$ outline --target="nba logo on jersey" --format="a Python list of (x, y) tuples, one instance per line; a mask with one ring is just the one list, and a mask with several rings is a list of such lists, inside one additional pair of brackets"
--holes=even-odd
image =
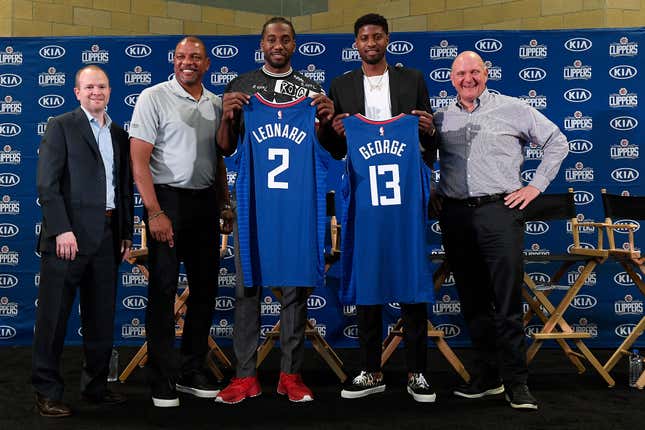
[(278, 110), (277, 112), (277, 116), (279, 120), (282, 120), (282, 110)]
[(384, 136), (384, 128), (381, 126), (379, 129), (379, 134), (380, 136)]

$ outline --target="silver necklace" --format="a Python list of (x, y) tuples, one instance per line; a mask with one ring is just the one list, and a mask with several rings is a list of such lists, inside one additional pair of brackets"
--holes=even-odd
[(371, 92), (381, 89), (383, 81), (383, 79), (385, 75), (388, 70), (388, 66), (387, 63), (384, 71), (380, 76), (375, 84), (372, 83), (370, 79), (371, 77), (367, 76), (366, 69), (365, 71), (364, 65), (361, 65), (361, 67), (369, 87)]

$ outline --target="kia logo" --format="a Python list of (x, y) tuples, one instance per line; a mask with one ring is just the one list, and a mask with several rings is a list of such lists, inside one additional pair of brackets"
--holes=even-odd
[(50, 94), (41, 96), (38, 100), (38, 103), (41, 107), (51, 109), (60, 107), (65, 104), (65, 100), (62, 96), (53, 94)]
[(20, 182), (20, 178), (18, 175), (11, 173), (1, 173), (0, 176), (0, 187), (12, 187), (16, 185)]
[(574, 203), (577, 205), (585, 205), (590, 203), (593, 202), (594, 198), (593, 194), (587, 191), (574, 191)]
[[(579, 248), (591, 250), (596, 248), (592, 245), (592, 244), (584, 242), (579, 242)], [(570, 244), (567, 248), (567, 253), (571, 253), (571, 249), (573, 248), (574, 244)]]
[(15, 236), (19, 233), (19, 229), (16, 225), (9, 223), (0, 223), (0, 237), (5, 238), (7, 238)]
[(444, 334), (444, 338), (452, 338), (456, 337), (460, 334), (461, 330), (459, 327), (453, 324), (441, 324), (434, 327), (438, 330), (441, 330)]
[(308, 299), (307, 300), (307, 308), (311, 310), (316, 310), (324, 308), (326, 306), (327, 302), (325, 298), (321, 296), (315, 295), (310, 295)]
[(546, 222), (542, 221), (533, 221), (525, 223), (525, 230), (526, 234), (533, 235), (540, 235), (544, 234), (549, 230), (549, 226)]
[(435, 221), (431, 226), (431, 231), (435, 233), (440, 235), (442, 234), (439, 221)]
[(13, 338), (16, 334), (16, 329), (10, 326), (9, 326), (4, 325), (0, 326), (0, 339), (4, 340)]
[(238, 48), (235, 46), (227, 44), (217, 45), (217, 46), (213, 47), (211, 51), (214, 56), (218, 58), (230, 58), (235, 57), (238, 53)]
[(134, 44), (126, 47), (125, 50), (125, 54), (130, 57), (135, 58), (143, 58), (148, 56), (152, 53), (152, 49), (148, 45), (142, 44)]
[(298, 49), (299, 53), (306, 56), (316, 56), (325, 53), (326, 49), (325, 45), (319, 42), (308, 42), (299, 46)]
[(610, 126), (614, 129), (620, 131), (625, 131), (635, 129), (638, 125), (638, 120), (630, 116), (620, 116), (613, 118), (610, 122)]
[(413, 47), (412, 43), (405, 41), (396, 41), (388, 43), (387, 50), (390, 54), (399, 55), (407, 54), (413, 51), (414, 47)]
[(475, 48), (480, 51), (489, 53), (496, 52), (502, 49), (502, 43), (496, 39), (488, 38), (478, 40), (475, 44)]
[(590, 141), (582, 139), (576, 139), (569, 141), (569, 152), (576, 154), (581, 154), (590, 152), (593, 148), (593, 144)]
[(528, 169), (521, 172), (521, 178), (523, 182), (529, 183), (533, 178), (536, 172), (536, 169)]
[(543, 80), (547, 75), (546, 71), (540, 68), (534, 67), (528, 67), (519, 71), (518, 75), (522, 80), (532, 82)]
[(630, 168), (616, 168), (611, 173), (611, 178), (618, 182), (630, 182), (634, 181), (639, 178), (639, 173), (636, 169)]
[[(629, 219), (618, 219), (620, 220), (616, 220), (612, 223), (620, 225), (621, 224), (631, 224), (637, 226), (633, 229), (634, 233), (640, 229), (640, 223), (635, 220)], [(630, 229), (624, 228), (615, 228), (617, 229), (613, 229), (618, 233), (627, 234), (629, 230)]]
[(587, 50), (592, 47), (592, 43), (589, 39), (580, 37), (578, 38), (572, 38), (568, 40), (564, 43), (564, 47), (568, 50), (574, 52), (582, 52)]
[(356, 325), (349, 325), (343, 329), (343, 333), (347, 338), (354, 339), (358, 339), (358, 326)]
[(429, 75), (430, 79), (437, 82), (446, 82), (450, 81), (450, 77), (451, 71), (449, 68), (440, 68), (432, 71)]
[(633, 286), (636, 284), (635, 283), (631, 278), (627, 272), (620, 272), (615, 275), (613, 279), (616, 284), (623, 286)]
[(630, 65), (618, 65), (609, 69), (609, 74), (612, 78), (621, 80), (630, 79), (636, 76), (638, 72), (637, 68)]
[(595, 307), (597, 304), (597, 299), (589, 295), (582, 294), (575, 296), (571, 304), (572, 307), (576, 309), (589, 309)]
[(56, 45), (47, 45), (39, 49), (39, 54), (42, 58), (49, 59), (57, 59), (63, 57), (67, 51), (62, 46)]
[(579, 103), (588, 101), (592, 98), (592, 94), (589, 90), (582, 88), (574, 88), (566, 91), (563, 95), (565, 99), (570, 102)]
[(0, 288), (11, 288), (15, 287), (18, 283), (18, 279), (15, 275), (11, 274), (0, 274)]
[(132, 310), (136, 310), (145, 309), (147, 305), (147, 298), (143, 296), (136, 295), (125, 297), (122, 301), (123, 306), (128, 309)]
[(636, 326), (635, 324), (627, 323), (626, 324), (622, 324), (616, 327), (615, 330), (615, 334), (620, 337), (625, 338), (629, 336), (635, 328)]
[(14, 123), (0, 123), (0, 136), (5, 137), (13, 137), (19, 135), (21, 132), (21, 127), (18, 125)]
[(10, 73), (0, 74), (0, 86), (9, 88), (18, 86), (22, 83), (22, 79), (21, 76), (14, 74)]
[(228, 296), (218, 296), (216, 299), (216, 304), (215, 306), (216, 310), (222, 311), (226, 311), (234, 309), (235, 298)]
[(124, 98), (124, 102), (127, 106), (134, 107), (136, 104), (139, 94), (140, 93), (135, 93), (137, 94), (132, 94), (128, 95)]

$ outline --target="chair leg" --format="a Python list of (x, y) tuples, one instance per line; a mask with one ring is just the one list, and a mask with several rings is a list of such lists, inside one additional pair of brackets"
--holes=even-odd
[(602, 365), (584, 343), (579, 339), (577, 339), (574, 341), (577, 347), (605, 381), (607, 382), (610, 388), (615, 386), (615, 381), (603, 367)]
[(453, 368), (466, 383), (470, 382), (471, 376), (461, 361), (448, 344), (443, 337), (443, 331), (437, 336), (432, 335), (437, 331), (432, 323), (428, 320), (428, 334), (435, 342), (439, 350)]
[(142, 367), (147, 359), (147, 342), (144, 343), (120, 375), (118, 380), (122, 383), (124, 383), (137, 366)]
[(265, 341), (258, 347), (257, 352), (257, 357), (256, 368), (258, 368), (267, 356), (271, 350), (274, 346), (276, 341), (275, 338), (279, 337), (280, 327), (280, 321), (278, 321), (271, 330), (267, 333)]
[(316, 329), (314, 325), (309, 321), (307, 321), (305, 334), (310, 340), (314, 348), (337, 376), (342, 384), (347, 380), (347, 376), (342, 368), (343, 364), (342, 360), (338, 356), (320, 333)]
[(622, 343), (616, 350), (605, 364), (603, 367), (607, 371), (611, 371), (618, 362), (622, 357), (624, 355), (629, 355), (629, 349), (631, 346), (643, 332), (645, 329), (645, 317), (643, 317), (635, 327), (631, 333)]

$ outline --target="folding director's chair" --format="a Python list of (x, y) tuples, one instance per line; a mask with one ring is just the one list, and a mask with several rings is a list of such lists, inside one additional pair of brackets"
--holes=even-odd
[[(209, 368), (220, 382), (225, 376), (215, 362), (216, 358), (224, 368), (231, 368), (231, 362), (211, 336), (209, 334), (208, 339), (209, 351), (206, 362)], [(145, 223), (143, 221), (134, 227), (141, 232), (141, 247), (137, 249), (132, 250), (128, 262), (134, 265), (140, 269), (142, 274), (148, 279), (149, 275), (147, 264), (148, 249), (147, 248)], [(174, 316), (176, 324), (175, 336), (182, 336), (184, 323), (184, 316), (186, 312), (186, 301), (189, 295), (189, 286), (186, 286), (181, 294), (175, 296), (174, 311)], [(123, 371), (119, 377), (120, 382), (124, 383), (136, 367), (144, 367), (148, 359), (147, 340), (140, 348)], [(228, 236), (222, 234), (222, 249), (226, 248)]]
[[(590, 333), (576, 332), (564, 318), (564, 314), (597, 265), (605, 260), (609, 254), (602, 247), (602, 231), (598, 231), (599, 249), (588, 249), (580, 246), (579, 227), (600, 227), (602, 223), (580, 223), (577, 218), (573, 197), (573, 189), (569, 188), (568, 193), (562, 194), (545, 194), (538, 197), (524, 209), (526, 221), (570, 220), (573, 243), (567, 254), (552, 255), (525, 256), (525, 263), (537, 262), (544, 263), (556, 261), (562, 263), (549, 282), (537, 283), (525, 273), (524, 280), (526, 287), (522, 292), (524, 298), (530, 307), (524, 316), (524, 322), (528, 323), (535, 314), (542, 322), (544, 327), (537, 333), (532, 334), (533, 342), (527, 350), (527, 362), (530, 363), (546, 340), (555, 340), (580, 373), (586, 370), (580, 359), (585, 358), (611, 387), (615, 385), (614, 381), (582, 340), (592, 337)], [(575, 263), (581, 266), (577, 279), (571, 286), (558, 284), (560, 280)], [(565, 294), (556, 305), (548, 298), (554, 290), (566, 290)], [(567, 341), (573, 342), (580, 353), (574, 351)]]

